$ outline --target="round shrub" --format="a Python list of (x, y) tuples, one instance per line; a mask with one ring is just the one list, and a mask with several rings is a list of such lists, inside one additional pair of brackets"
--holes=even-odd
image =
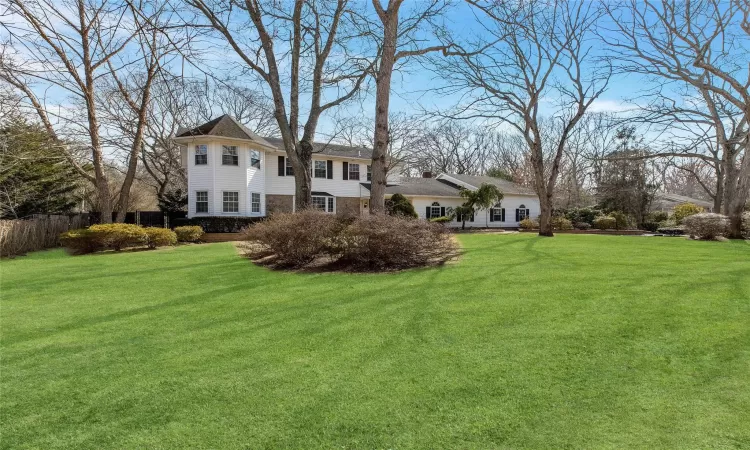
[(696, 214), (703, 213), (704, 209), (690, 202), (677, 205), (673, 208), (673, 212), (672, 217), (678, 225), (682, 223), (685, 218)]
[(177, 244), (177, 237), (176, 233), (166, 228), (154, 227), (146, 227), (144, 230), (146, 234), (146, 242), (149, 248), (155, 249), (154, 248), (162, 246), (172, 246)]
[(728, 217), (720, 214), (708, 213), (700, 213), (686, 217), (683, 221), (683, 225), (686, 233), (695, 238), (706, 240), (712, 240), (727, 233), (729, 225), (729, 221)]
[(104, 245), (100, 240), (99, 235), (93, 232), (89, 229), (75, 229), (62, 233), (60, 236), (60, 243), (67, 251), (73, 254), (85, 254), (95, 252), (103, 249)]
[(604, 230), (615, 229), (616, 225), (616, 218), (609, 216), (600, 216), (594, 219), (593, 227), (600, 230)]
[(521, 220), (519, 224), (520, 228), (526, 230), (538, 229), (539, 227), (539, 223), (530, 218), (526, 218), (522, 220)]
[(392, 195), (392, 197), (386, 201), (386, 208), (389, 215), (397, 215), (409, 218), (417, 218), (418, 215), (410, 201), (404, 196), (401, 194), (397, 193)]
[(313, 262), (318, 257), (329, 256), (340, 253), (342, 244), (340, 237), (341, 230), (345, 225), (345, 221), (339, 220), (334, 215), (311, 209), (292, 213), (275, 213), (266, 220), (251, 226), (244, 233), (244, 239), (253, 242), (258, 245), (250, 250), (250, 256), (257, 258), (273, 256), (273, 263), (282, 267), (298, 268), (303, 267)]
[(657, 222), (657, 223), (665, 221), (669, 219), (669, 217), (668, 213), (661, 211), (655, 211), (648, 214), (646, 221), (651, 222)]
[(574, 224), (574, 228), (580, 230), (588, 230), (592, 228), (592, 225), (586, 222), (577, 222)]
[(620, 230), (629, 228), (630, 224), (630, 219), (625, 213), (617, 211), (612, 211), (607, 215), (615, 219), (615, 229)]
[(178, 242), (199, 242), (203, 238), (204, 232), (201, 226), (193, 225), (191, 226), (183, 226), (175, 227), (174, 230)]
[(418, 267), (442, 263), (456, 256), (458, 251), (458, 247), (451, 233), (444, 226), (426, 221), (409, 219), (399, 216), (377, 215), (368, 215), (357, 219), (342, 231), (343, 235), (341, 253), (338, 264), (344, 268), (357, 271), (388, 270)]
[(127, 247), (142, 245), (146, 243), (146, 233), (141, 226), (133, 224), (114, 223), (112, 224), (106, 224), (94, 225), (89, 228), (91, 232), (96, 234), (101, 243), (106, 247), (118, 251)]
[(574, 223), (581, 223), (585, 222), (591, 225), (596, 217), (602, 214), (601, 210), (595, 208), (587, 207), (582, 208), (571, 208), (566, 211), (564, 215), (569, 220)]
[(573, 229), (572, 222), (568, 219), (562, 216), (556, 216), (551, 219), (552, 223), (553, 229), (558, 230), (569, 230)]
[(645, 222), (641, 224), (641, 228), (646, 231), (652, 232), (656, 232), (659, 228), (660, 227), (660, 223), (655, 221), (645, 221)]

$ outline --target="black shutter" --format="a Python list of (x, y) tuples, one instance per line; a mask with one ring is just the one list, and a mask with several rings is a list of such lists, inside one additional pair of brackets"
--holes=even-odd
[(521, 210), (517, 209), (515, 211), (515, 221), (518, 222), (520, 221), (520, 211)]
[(505, 208), (502, 208), (501, 213), (501, 218), (502, 222), (505, 222), (506, 218), (505, 220)]
[(445, 207), (441, 207), (441, 217), (445, 217)]
[(470, 218), (470, 222), (474, 222), (474, 213), (473, 210)]
[(278, 156), (278, 176), (285, 176), (285, 160), (284, 156)]
[(348, 180), (349, 173), (347, 172), (349, 171), (348, 162), (343, 162), (343, 180)]
[(525, 211), (526, 215), (525, 214), (526, 218), (529, 218), (529, 209), (526, 209)]
[[(426, 208), (426, 216), (425, 214), (426, 219), (430, 219), (431, 218), (430, 216), (431, 208), (432, 207), (428, 206)], [(344, 164), (346, 164), (345, 162)]]
[(327, 179), (333, 179), (333, 161), (331, 160), (327, 160)]
[(494, 208), (490, 208), (489, 212), (490, 212), (489, 216), (489, 220), (490, 222), (494, 222)]

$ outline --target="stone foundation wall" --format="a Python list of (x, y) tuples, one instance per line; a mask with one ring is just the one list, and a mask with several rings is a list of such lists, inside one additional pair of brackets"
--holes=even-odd
[(293, 212), (293, 195), (274, 195), (266, 194), (266, 210), (267, 216), (275, 212)]
[(349, 217), (356, 217), (360, 215), (360, 198), (356, 197), (336, 197), (336, 212), (338, 216)]

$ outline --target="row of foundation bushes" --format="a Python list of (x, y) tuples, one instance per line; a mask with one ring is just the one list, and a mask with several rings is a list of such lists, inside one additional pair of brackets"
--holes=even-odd
[[(729, 231), (730, 219), (726, 216), (721, 214), (711, 213), (700, 213), (687, 216), (682, 219), (681, 227), (690, 238), (705, 240), (713, 240), (727, 235)], [(742, 218), (742, 230), (745, 237), (750, 238), (750, 212), (744, 212)]]
[(402, 215), (378, 215), (344, 219), (333, 215), (311, 210), (294, 213), (276, 213), (266, 220), (250, 227), (245, 232), (245, 240), (249, 241), (248, 252), (250, 257), (276, 267), (296, 269), (324, 265), (329, 265), (339, 270), (364, 271), (381, 271), (419, 267), (442, 263), (456, 256), (458, 247), (449, 230), (439, 224), (411, 219)]
[(206, 233), (236, 233), (241, 231), (251, 225), (260, 222), (264, 218), (256, 217), (221, 217), (207, 216), (205, 217), (199, 217), (175, 219), (173, 223), (176, 227), (187, 226), (199, 226)]
[(93, 225), (89, 228), (71, 230), (60, 234), (60, 244), (73, 254), (83, 254), (107, 250), (119, 251), (126, 248), (146, 246), (151, 249), (159, 247), (175, 245), (179, 242), (198, 242), (203, 235), (203, 231), (198, 227), (193, 226), (187, 227), (178, 227), (173, 231), (165, 228), (153, 227), (143, 227), (133, 224), (114, 223), (116, 224), (107, 224)]

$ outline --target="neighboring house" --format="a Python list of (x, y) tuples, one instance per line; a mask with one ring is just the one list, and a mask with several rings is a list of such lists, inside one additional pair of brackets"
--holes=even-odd
[(677, 205), (685, 203), (692, 203), (703, 208), (707, 212), (713, 212), (713, 202), (702, 200), (676, 194), (662, 193), (656, 193), (650, 207), (650, 211), (661, 211), (671, 213), (674, 207)]
[[(181, 147), (182, 164), (186, 168), (188, 181), (188, 217), (205, 216), (235, 216), (262, 217), (275, 212), (294, 212), (295, 181), (292, 168), (287, 158), (281, 139), (260, 137), (227, 114), (190, 130), (181, 130), (174, 139)], [(397, 166), (389, 176), (386, 197), (398, 192), (409, 198), (422, 219), (446, 215), (448, 210), (463, 203), (459, 193), (460, 188), (476, 189), (485, 181), (497, 185), (506, 196), (496, 209), (480, 212), (466, 222), (469, 227), (514, 227), (525, 217), (539, 216), (539, 202), (537, 196), (530, 190), (500, 179), (474, 176), (441, 174), (434, 178), (399, 178)], [(324, 211), (341, 215), (352, 216), (366, 213), (369, 205), (369, 192), (371, 149), (320, 143), (314, 143), (312, 177), (312, 205)]]

